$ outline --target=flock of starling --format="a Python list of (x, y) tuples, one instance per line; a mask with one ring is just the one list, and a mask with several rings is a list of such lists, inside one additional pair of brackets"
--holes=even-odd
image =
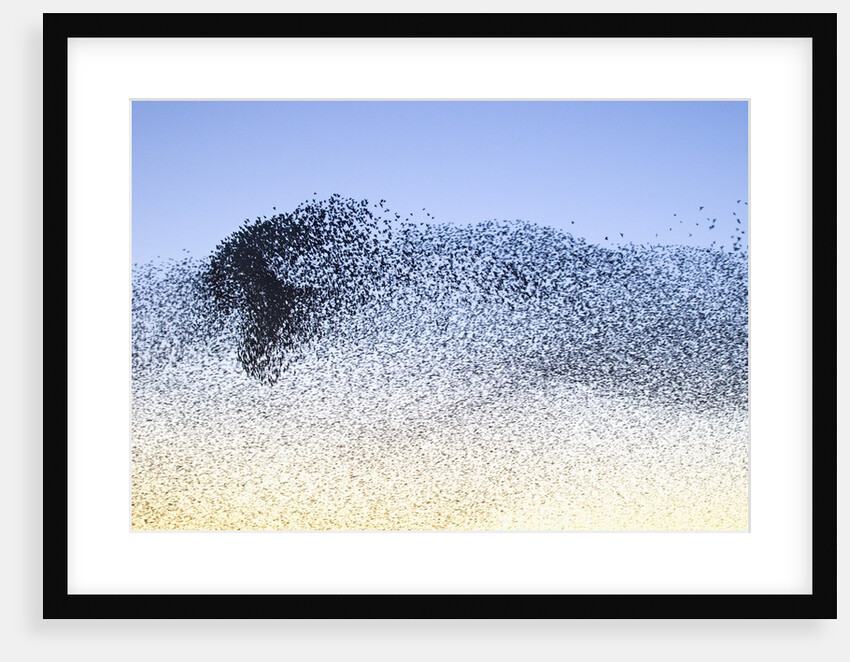
[[(748, 369), (748, 263), (739, 237), (730, 250), (667, 245), (599, 246), (561, 230), (516, 220), (457, 225), (396, 213), (385, 204), (333, 196), (325, 200), (309, 199), (290, 212), (247, 220), (206, 258), (137, 265), (133, 271), (134, 527), (156, 528), (441, 528), (500, 528), (493, 507), (523, 528), (566, 528), (587, 516), (587, 528), (666, 528), (663, 507), (673, 528), (746, 528)], [(504, 479), (483, 480), (517, 452), (523, 457), (532, 482), (548, 473), (553, 456), (572, 463), (549, 487), (555, 495), (564, 476), (602, 476), (599, 461), (636, 463), (644, 447), (643, 480), (664, 470), (665, 456), (682, 475), (682, 492), (655, 506), (652, 481), (630, 496), (646, 510), (609, 521), (582, 506), (570, 514), (511, 514)], [(393, 519), (392, 511), (416, 513), (418, 495), (401, 496), (404, 476), (375, 478), (375, 471), (412, 471), (427, 492), (430, 472), (441, 473), (442, 452), (449, 463), (474, 460), (485, 492), (455, 498), (472, 512), (478, 497), (483, 512), (453, 519), (433, 503), (433, 519)], [(291, 494), (281, 465), (257, 487), (255, 471), (268, 473), (284, 452), (288, 462), (302, 462), (311, 445), (350, 468), (344, 477), (327, 468), (340, 495), (370, 500), (370, 524), (343, 526), (343, 505), (321, 475), (309, 473), (323, 488), (321, 509), (303, 507), (308, 483)], [(237, 469), (250, 477), (234, 488), (232, 457), (216, 456), (230, 468), (205, 487), (198, 467), (223, 438), (242, 439), (227, 451), (263, 467)], [(225, 483), (240, 499), (259, 500), (269, 519), (243, 509), (224, 523), (211, 513), (223, 507), (218, 489)], [(629, 503), (623, 476), (610, 469), (610, 513)], [(650, 449), (635, 442), (655, 435), (637, 423), (637, 411), (665, 436)], [(608, 451), (590, 451), (575, 435), (597, 434), (608, 437)], [(311, 510), (286, 521), (283, 501)], [(360, 472), (367, 457), (374, 486), (369, 493)], [(683, 497), (702, 483), (721, 494)], [(182, 442), (194, 446), (196, 455), (173, 460)], [(373, 513), (378, 491), (388, 504), (381, 518)], [(616, 420), (600, 431), (588, 418)], [(358, 441), (353, 447), (334, 445), (338, 436)], [(320, 509), (330, 519), (324, 525), (312, 520)], [(712, 512), (696, 517), (697, 500)], [(569, 487), (589, 497), (597, 488)], [(474, 433), (457, 431), (475, 420)], [(423, 440), (439, 438), (441, 451)], [(454, 494), (460, 482), (443, 489)]]

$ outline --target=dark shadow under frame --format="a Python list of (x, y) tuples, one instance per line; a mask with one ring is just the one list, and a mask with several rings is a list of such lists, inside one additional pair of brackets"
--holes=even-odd
[[(66, 439), (44, 438), (43, 618), (836, 618), (837, 384), (837, 312), (834, 305), (813, 309), (813, 364), (818, 370), (813, 389), (812, 595), (787, 595), (634, 595), (592, 594), (451, 595), (377, 594), (351, 595), (68, 595), (67, 307), (67, 288), (51, 288), (51, 309), (60, 311), (64, 337), (50, 344), (54, 364), (62, 365), (64, 388), (48, 397), (53, 417), (62, 412), (66, 421)], [(60, 225), (48, 234), (46, 243), (67, 287), (67, 157), (67, 39), (85, 37), (538, 37), (561, 38), (622, 37), (808, 38), (812, 39), (813, 110), (813, 216), (818, 225), (817, 252), (813, 257), (812, 283), (820, 301), (837, 301), (837, 14), (344, 14), (44, 14), (44, 219), (59, 219)], [(57, 322), (48, 336), (60, 336)]]

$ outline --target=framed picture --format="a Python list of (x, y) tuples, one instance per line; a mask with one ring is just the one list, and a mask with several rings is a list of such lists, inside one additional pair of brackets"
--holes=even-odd
[(836, 614), (835, 313), (813, 303), (834, 300), (836, 257), (836, 16), (829, 14), (691, 15), (216, 15), (46, 14), (45, 27), (45, 214), (67, 230), (50, 236), (64, 260), (67, 435), (44, 443), (44, 618), (834, 618)]

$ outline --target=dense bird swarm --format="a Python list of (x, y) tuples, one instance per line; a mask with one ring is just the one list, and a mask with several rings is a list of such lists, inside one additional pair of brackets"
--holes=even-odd
[(412, 222), (384, 205), (335, 197), (305, 202), (292, 212), (246, 222), (204, 259), (135, 266), (133, 276), (133, 524), (135, 528), (420, 529), (747, 529), (748, 433), (747, 252), (676, 246), (598, 246), (555, 229), (514, 220), (465, 225)]

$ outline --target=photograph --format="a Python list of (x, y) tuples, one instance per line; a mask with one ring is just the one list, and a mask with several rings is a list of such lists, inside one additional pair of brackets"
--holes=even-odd
[(132, 99), (131, 110), (131, 335), (130, 526), (133, 531), (749, 531), (750, 439), (749, 406), (749, 103), (747, 99), (421, 99), (210, 100)]

